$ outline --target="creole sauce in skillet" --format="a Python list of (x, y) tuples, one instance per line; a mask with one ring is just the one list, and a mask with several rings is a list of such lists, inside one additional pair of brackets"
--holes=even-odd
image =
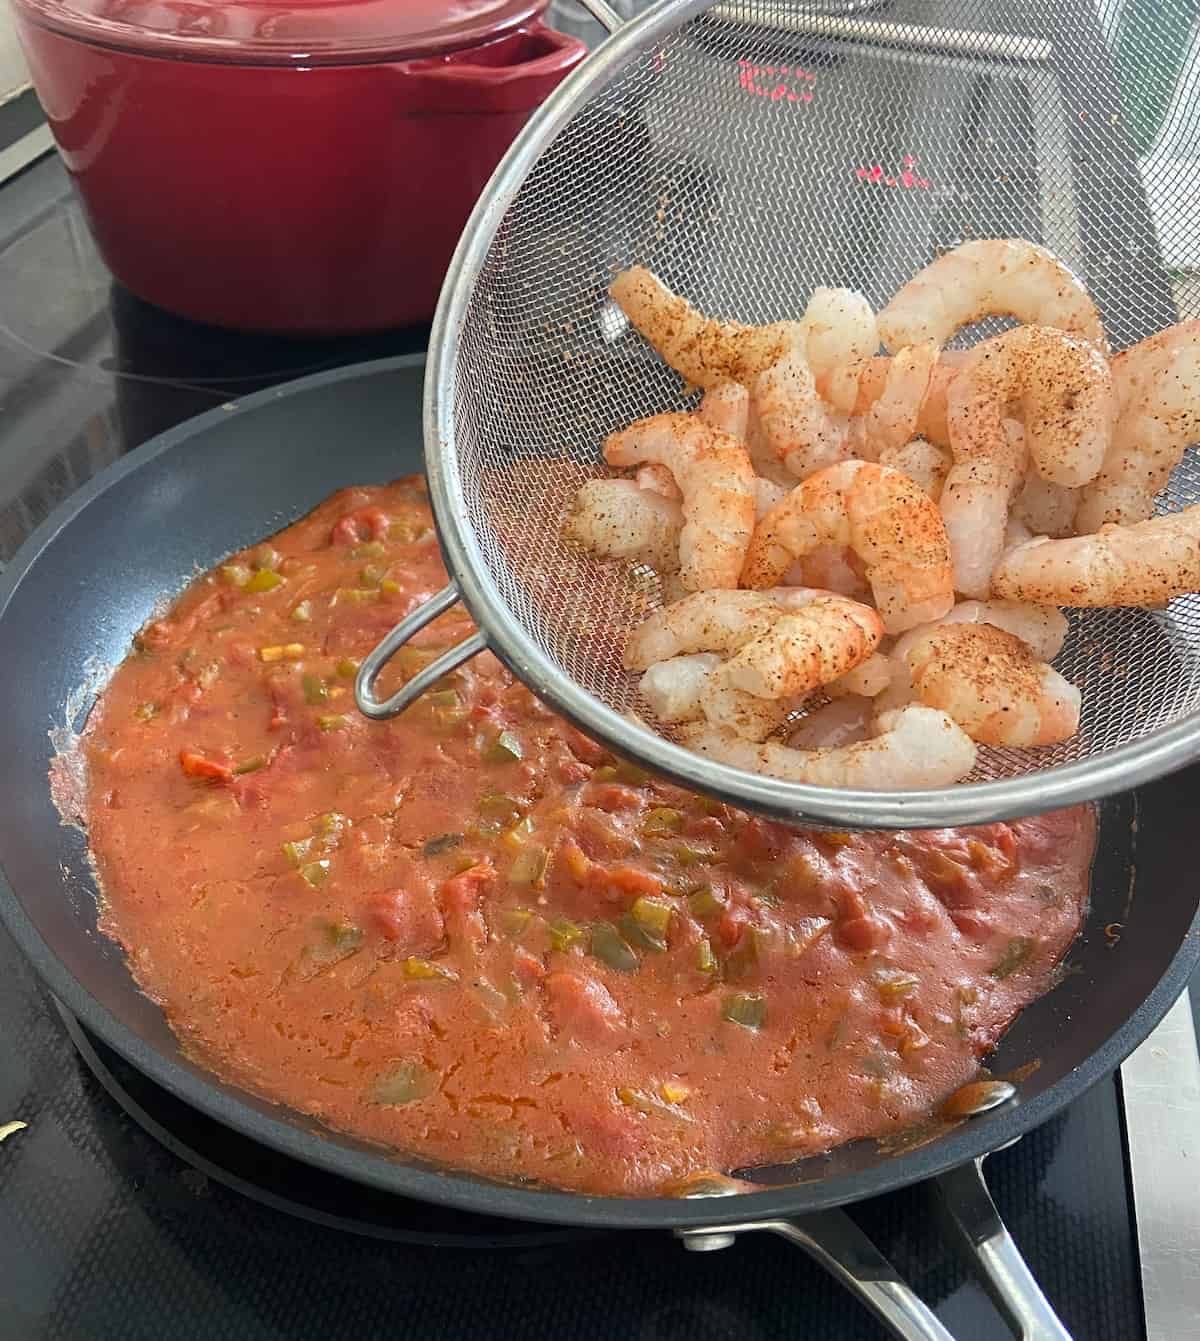
[[(339, 492), (294, 526), (194, 582), (165, 616), (148, 624), (96, 707), (85, 735), (90, 841), (105, 894), (104, 929), (124, 945), (138, 982), (163, 1008), (191, 1055), (225, 1078), (377, 1143), (493, 1176), (601, 1193), (651, 1194), (692, 1173), (785, 1160), (912, 1124), (968, 1079), (1018, 1009), (1046, 990), (1082, 919), (1095, 832), (1085, 809), (969, 830), (860, 834), (795, 831), (693, 796), (618, 761), (548, 711), (487, 653), (466, 665), (395, 722), (371, 724), (354, 710), (351, 685), (357, 662), (395, 622), (445, 582), (422, 480)], [(466, 617), (451, 612), (403, 651), (388, 690), (470, 629)]]

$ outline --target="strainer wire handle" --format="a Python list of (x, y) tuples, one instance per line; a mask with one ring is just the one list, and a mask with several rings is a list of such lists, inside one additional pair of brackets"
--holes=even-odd
[(593, 18), (606, 29), (609, 34), (615, 33), (624, 23), (624, 19), (603, 0), (578, 0), (579, 4), (590, 13)]
[(486, 638), (480, 633), (476, 633), (457, 644), (420, 671), (387, 699), (379, 700), (374, 696), (374, 686), (384, 666), (415, 634), (459, 601), (460, 593), (452, 581), (438, 593), (413, 611), (390, 631), (362, 661), (355, 680), (354, 692), (358, 709), (371, 720), (385, 720), (398, 715), (443, 677), (487, 647)]

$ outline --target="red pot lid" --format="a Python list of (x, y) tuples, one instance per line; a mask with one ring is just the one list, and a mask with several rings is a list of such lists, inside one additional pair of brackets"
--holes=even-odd
[(148, 55), (245, 64), (334, 64), (435, 55), (472, 46), (501, 35), (542, 12), (549, 0), (14, 0), (25, 19), (85, 41)]

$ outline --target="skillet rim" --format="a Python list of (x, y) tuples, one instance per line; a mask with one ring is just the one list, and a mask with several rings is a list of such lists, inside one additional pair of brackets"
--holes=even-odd
[[(602, 1197), (556, 1190), (536, 1190), (486, 1181), (467, 1172), (404, 1164), (384, 1154), (353, 1148), (257, 1110), (217, 1078), (207, 1079), (149, 1045), (90, 994), (44, 942), (0, 865), (0, 918), (43, 983), (78, 1019), (141, 1072), (206, 1115), (284, 1154), (379, 1190), (477, 1213), (536, 1222), (599, 1228), (684, 1229), (791, 1217), (848, 1204), (917, 1183), (1002, 1147), (1051, 1117), (1109, 1074), (1150, 1034), (1183, 990), (1200, 957), (1200, 903), (1166, 970), (1138, 1008), (1085, 1061), (1040, 1093), (984, 1115), (919, 1148), (881, 1161), (871, 1169), (725, 1198), (698, 1199)], [(346, 381), (424, 367), (425, 355), (413, 354), (353, 364), (312, 374), (260, 391), (182, 422), (113, 463), (64, 501), (28, 538), (0, 577), (0, 632), (11, 599), (46, 549), (103, 493), (156, 458), (217, 426), (291, 396)]]

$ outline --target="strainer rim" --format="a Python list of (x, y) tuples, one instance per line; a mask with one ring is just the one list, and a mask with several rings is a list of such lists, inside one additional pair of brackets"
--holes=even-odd
[(774, 819), (858, 828), (942, 827), (984, 823), (1034, 814), (1130, 790), (1183, 767), (1200, 757), (1200, 709), (1127, 743), (1074, 762), (1034, 770), (1017, 777), (936, 788), (896, 791), (819, 787), (746, 772), (692, 752), (621, 715), (567, 676), (526, 632), (493, 579), (469, 521), (468, 506), (454, 449), (454, 373), (475, 281), (509, 205), (538, 161), (585, 97), (596, 91), (661, 35), (714, 5), (714, 0), (661, 0), (660, 4), (631, 21), (600, 46), (545, 101), (512, 144), (481, 195), (460, 238), (445, 279), (431, 331), (425, 388), (424, 432), (430, 496), (448, 572), (491, 650), (536, 694), (580, 728), (619, 753), (685, 786)]

